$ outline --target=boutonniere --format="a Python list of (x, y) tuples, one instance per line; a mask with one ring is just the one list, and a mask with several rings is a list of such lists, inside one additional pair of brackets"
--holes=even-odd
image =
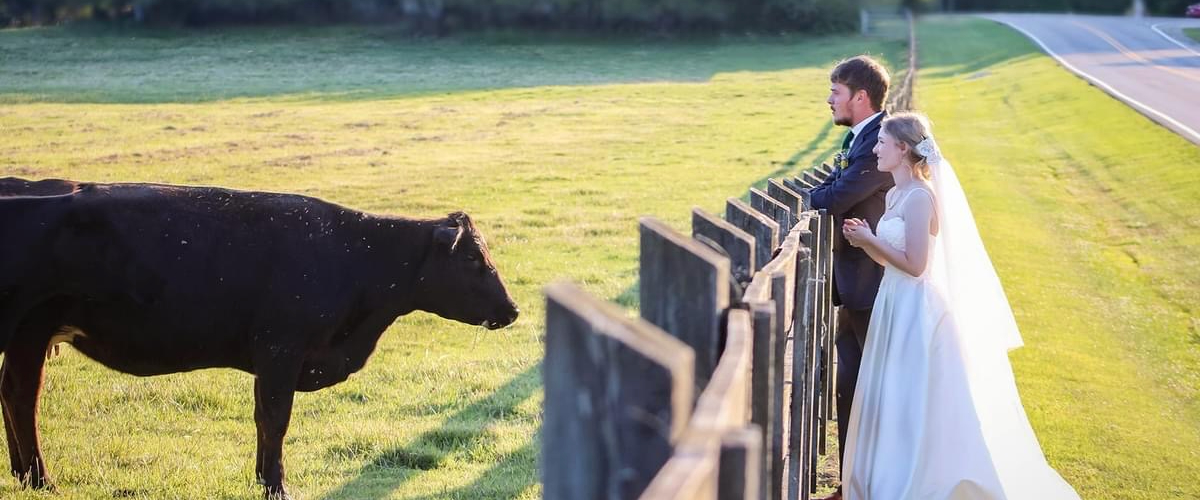
[(835, 154), (834, 161), (834, 166), (837, 168), (844, 168), (848, 167), (849, 162), (848, 161), (849, 152), (846, 150), (841, 150)]

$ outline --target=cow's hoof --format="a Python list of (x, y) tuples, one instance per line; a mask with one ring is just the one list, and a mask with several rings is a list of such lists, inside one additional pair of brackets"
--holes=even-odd
[(292, 500), (292, 497), (288, 493), (284, 487), (267, 487), (264, 492), (264, 499), (269, 500)]
[(22, 487), (49, 492), (55, 492), (55, 487), (48, 477), (29, 474), (17, 474), (17, 478)]

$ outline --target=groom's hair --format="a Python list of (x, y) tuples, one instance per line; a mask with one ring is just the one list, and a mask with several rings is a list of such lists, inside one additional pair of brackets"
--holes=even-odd
[(854, 94), (861, 90), (865, 90), (870, 99), (872, 108), (877, 111), (881, 110), (887, 94), (890, 83), (890, 76), (884, 66), (867, 55), (861, 55), (852, 58), (846, 59), (838, 63), (831, 73), (830, 78), (832, 83), (845, 85)]

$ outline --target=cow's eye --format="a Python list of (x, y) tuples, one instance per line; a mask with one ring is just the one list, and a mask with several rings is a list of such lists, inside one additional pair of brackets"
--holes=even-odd
[(473, 254), (468, 254), (467, 257), (468, 260), (472, 262), (476, 262), (478, 259), (479, 258), (475, 255)]

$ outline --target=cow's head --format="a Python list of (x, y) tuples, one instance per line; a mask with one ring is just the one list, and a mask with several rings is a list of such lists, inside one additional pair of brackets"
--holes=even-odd
[(485, 242), (465, 213), (457, 212), (449, 215), (447, 219), (436, 222), (433, 230), (432, 243), (424, 265), (420, 272), (417, 301), (420, 309), (433, 313), (445, 318), (494, 329), (508, 326), (516, 320), (519, 310), (508, 293), (492, 261)]

